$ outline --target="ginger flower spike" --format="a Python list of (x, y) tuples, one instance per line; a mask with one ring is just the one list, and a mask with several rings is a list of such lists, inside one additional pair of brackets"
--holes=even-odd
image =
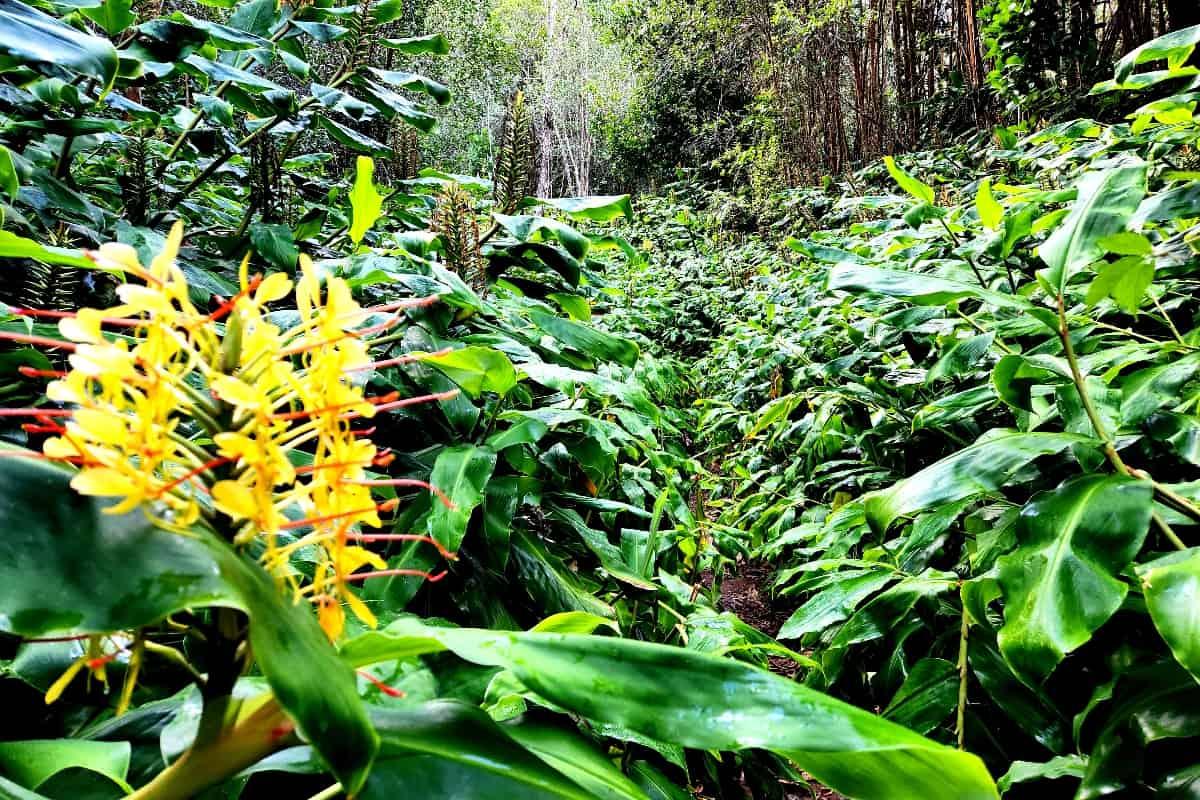
[[(176, 224), (160, 254), (144, 267), (132, 246), (108, 243), (89, 255), (101, 267), (134, 277), (116, 291), (121, 304), (104, 310), (84, 308), (73, 314), (23, 309), (20, 314), (55, 318), (65, 342), (22, 335), (22, 341), (69, 351), (70, 370), (37, 375), (51, 379), (46, 396), (66, 408), (5, 410), (31, 417), (30, 432), (49, 433), (41, 457), (78, 466), (70, 485), (81, 494), (115, 499), (106, 512), (123, 513), (140, 507), (165, 530), (181, 533), (200, 522), (259, 560), (293, 596), (312, 600), (326, 634), (334, 640), (344, 631), (344, 605), (367, 626), (375, 626), (375, 615), (347, 586), (360, 579), (398, 573), (364, 543), (399, 536), (438, 545), (425, 537), (397, 533), (373, 538), (362, 527), (378, 528), (397, 500), (379, 501), (372, 493), (382, 487), (424, 488), (448, 504), (449, 500), (421, 481), (384, 479), (374, 472), (391, 459), (352, 427), (352, 421), (412, 404), (449, 399), (453, 392), (414, 398), (366, 396), (362, 381), (371, 368), (370, 337), (401, 323), (404, 309), (435, 302), (436, 298), (416, 298), (377, 309), (361, 308), (344, 279), (322, 278), (304, 255), (296, 281), (283, 273), (249, 276), (247, 260), (241, 264), (238, 292), (209, 313), (192, 303), (186, 276), (176, 262), (183, 229)], [(300, 322), (286, 329), (275, 321), (267, 306), (293, 295)], [(314, 578), (307, 582), (289, 561), (301, 549), (319, 554)]]

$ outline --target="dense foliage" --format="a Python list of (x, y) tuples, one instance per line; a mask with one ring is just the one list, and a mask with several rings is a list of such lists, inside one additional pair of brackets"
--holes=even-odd
[[(779, 197), (786, 247), (754, 237), (731, 240), (720, 224), (727, 198), (680, 183), (666, 199), (648, 205), (634, 233), (663, 247), (654, 267), (630, 269), (622, 327), (642, 332), (647, 346), (693, 361), (699, 396), (695, 412), (707, 535), (735, 539), (746, 567), (756, 561), (770, 564), (776, 616), (767, 632), (816, 660), (801, 680), (985, 759), (1008, 797), (1189, 797), (1195, 792), (1196, 680), (1194, 605), (1198, 569), (1196, 305), (1194, 301), (1196, 197), (1194, 97), (1186, 85), (1181, 93), (1159, 92), (1117, 125), (1077, 118), (1019, 137), (1002, 128), (989, 141), (888, 161), (851, 176), (839, 198), (833, 188), (797, 190)], [(1096, 92), (1132, 93), (1193, 80), (1188, 60), (1200, 31), (1192, 28), (1134, 50)]]
[[(781, 798), (829, 788), (853, 798), (1191, 796), (1200, 784), (1194, 760), (1200, 510), (1194, 274), (1197, 27), (1181, 29), (1130, 52), (1092, 96), (1096, 108), (1138, 108), (1126, 120), (1009, 126), (798, 189), (787, 165), (843, 166), (894, 149), (895, 138), (844, 140), (837, 164), (808, 159), (789, 135), (821, 109), (794, 95), (791, 118), (757, 82), (786, 62), (745, 64), (744, 30), (701, 5), (682, 17), (668, 4), (376, 2), (133, 4), (128, 0), (0, 3), (0, 546), (0, 691), (10, 711), (0, 729), (0, 796), (16, 798), (358, 797)], [(655, 197), (589, 196), (597, 149), (610, 158), (608, 180), (652, 152), (664, 177), (671, 158), (714, 162)], [(802, 64), (827, 23), (853, 29), (873, 18), (839, 6), (816, 22), (783, 6), (755, 19)], [(662, 84), (622, 84), (621, 57), (674, 32)], [(999, 100), (1028, 75), (1011, 61), (991, 76)], [(471, 10), (479, 13), (447, 35), (417, 28)], [(987, 36), (1024, 36), (993, 6)], [(600, 121), (588, 115), (598, 94), (613, 100)], [(724, 69), (748, 70), (737, 85), (713, 80)], [(1085, 85), (1082, 71), (1046, 92)], [(720, 97), (719, 121), (697, 110)], [(447, 82), (468, 88), (458, 108)], [(657, 60), (639, 55), (639, 81)], [(724, 45), (699, 59), (707, 37)]]

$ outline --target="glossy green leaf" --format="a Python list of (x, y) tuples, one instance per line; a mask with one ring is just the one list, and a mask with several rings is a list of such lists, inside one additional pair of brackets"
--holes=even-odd
[(907, 193), (920, 202), (928, 204), (934, 204), (934, 189), (913, 176), (897, 164), (892, 156), (885, 156), (883, 160), (886, 167), (893, 180)]
[(504, 731), (533, 754), (589, 791), (593, 797), (603, 800), (648, 800), (646, 793), (635, 783), (625, 776), (616, 765), (593, 745), (582, 738), (577, 732), (552, 725), (533, 722), (524, 722), (504, 726)]
[(1193, 548), (1186, 551), (1171, 554), (1137, 567), (1137, 572), (1150, 615), (1156, 627), (1178, 662), (1200, 680), (1200, 549)]
[(829, 274), (829, 288), (847, 291), (871, 292), (904, 299), (919, 305), (944, 305), (951, 302), (968, 298), (977, 299), (1000, 308), (1009, 308), (1025, 311), (1031, 307), (1029, 302), (1022, 297), (992, 291), (967, 283), (919, 273), (877, 268), (858, 264), (842, 263), (834, 267)]
[(503, 353), (493, 348), (471, 345), (444, 353), (422, 357), (422, 363), (430, 364), (442, 372), (472, 397), (477, 397), (484, 392), (492, 392), (503, 396), (516, 386), (516, 372), (509, 358)]
[(942, 504), (997, 490), (1024, 466), (1039, 457), (1062, 452), (1072, 445), (1089, 442), (1085, 437), (1062, 433), (1042, 433), (998, 432), (960, 450), (913, 475), (866, 497), (867, 518), (876, 529), (885, 530), (896, 518)]
[(0, 629), (32, 638), (80, 632), (104, 632), (141, 627), (188, 607), (238, 604), (236, 593), (220, 574), (209, 551), (199, 539), (169, 534), (154, 527), (140, 510), (124, 515), (105, 514), (102, 509), (112, 502), (82, 497), (69, 488), (71, 473), (32, 459), (0, 458), (0, 526), (10, 532), (0, 539)]
[(364, 800), (390, 800), (397, 797), (466, 797), (482, 800), (510, 800), (514, 798), (590, 800), (590, 793), (517, 743), (478, 708), (456, 701), (439, 700), (405, 708), (372, 710), (371, 722), (380, 735), (381, 745), (376, 763), (358, 797)]
[(350, 238), (356, 245), (360, 244), (367, 231), (377, 222), (382, 213), (383, 197), (376, 188), (373, 180), (374, 162), (369, 156), (358, 156), (356, 160), (356, 170), (355, 179), (349, 195), (352, 213), (349, 234)]
[(1104, 298), (1111, 297), (1120, 308), (1130, 313), (1136, 312), (1140, 306), (1146, 289), (1150, 286), (1154, 276), (1154, 265), (1151, 260), (1138, 256), (1128, 256), (1101, 268), (1099, 275), (1093, 280), (1086, 295), (1086, 302), (1090, 305), (1094, 305)]
[(451, 49), (449, 41), (440, 33), (421, 36), (387, 39), (381, 41), (382, 46), (410, 55), (420, 55), (424, 54), (443, 55), (449, 54)]
[(590, 357), (602, 360), (613, 361), (630, 366), (634, 365), (639, 357), (638, 347), (630, 340), (615, 336), (588, 325), (583, 324), (537, 309), (531, 309), (528, 316), (532, 322), (552, 337)]
[(809, 633), (818, 632), (849, 617), (860, 603), (895, 579), (895, 574), (885, 569), (839, 580), (816, 594), (790, 616), (779, 631), (777, 638), (782, 640), (799, 638)]
[(430, 479), (432, 484), (449, 498), (451, 508), (441, 502), (434, 502), (427, 523), (428, 533), (450, 551), (457, 551), (464, 537), (473, 511), (483, 500), (485, 488), (495, 467), (497, 458), (495, 451), (471, 445), (459, 445), (446, 448), (438, 455)]
[(19, 192), (20, 182), (13, 159), (12, 152), (6, 147), (0, 144), (0, 193), (7, 195), (10, 200), (15, 200)]
[(354, 664), (367, 664), (424, 648), (429, 652), (450, 649), (471, 662), (499, 666), (513, 671), (520, 681), (553, 704), (596, 721), (627, 727), (650, 738), (700, 749), (732, 750), (761, 747), (786, 755), (833, 789), (857, 798), (901, 800), (941, 796), (961, 798), (996, 798), (995, 788), (981, 762), (974, 756), (932, 742), (904, 728), (791, 681), (746, 664), (662, 645), (612, 638), (427, 627), (413, 620), (401, 620), (383, 631), (365, 634), (344, 644), (343, 655)]
[(130, 791), (126, 779), (129, 767), (131, 750), (129, 742), (103, 742), (71, 739), (0, 742), (0, 773), (30, 789), (36, 789), (56, 774), (66, 769), (81, 768), (102, 775)]
[(1066, 777), (1081, 778), (1086, 773), (1087, 759), (1078, 755), (1058, 756), (1044, 763), (1037, 763), (1025, 761), (1013, 761), (1006, 773), (997, 780), (998, 789), (1005, 794), (1015, 783), (1023, 783), (1038, 780), (1055, 780)]
[(287, 225), (276, 223), (254, 223), (249, 230), (250, 240), (256, 252), (276, 269), (294, 273), (299, 255), (299, 249), (293, 237), (292, 231)]
[(0, 258), (10, 258), (14, 259), (27, 258), (46, 263), (77, 267), (88, 269), (96, 269), (96, 265), (80, 251), (66, 248), (43, 246), (32, 240), (14, 234), (10, 231), (0, 231)]
[(69, 486), (71, 473), (39, 461), (11, 458), (0, 459), (0, 521), (12, 533), (0, 540), (0, 627), (25, 636), (134, 629), (153, 623), (174, 612), (210, 605), (244, 609), (251, 617), (250, 640), (255, 658), (277, 699), (346, 785), (360, 784), (374, 752), (374, 736), (368, 727), (353, 675), (336, 656), (307, 605), (295, 605), (257, 564), (251, 563), (204, 530), (185, 537), (156, 528), (141, 511), (119, 516), (102, 512), (111, 503), (77, 495)]
[(959, 689), (959, 676), (957, 667), (952, 662), (936, 658), (924, 658), (914, 665), (903, 683), (882, 713), (885, 718), (909, 728), (918, 733), (925, 734), (934, 729), (956, 709)]
[(110, 36), (116, 36), (125, 30), (138, 19), (132, 11), (132, 0), (104, 0), (98, 7), (81, 9), (81, 13), (96, 23)]
[(1018, 549), (999, 560), (999, 582), (1005, 596), (1005, 623), (998, 634), (1001, 652), (1018, 673), (1034, 681), (1044, 679), (1065, 656), (1089, 640), (1094, 632), (1120, 607), (1129, 587), (1118, 575), (1137, 554), (1147, 534), (1152, 506), (1152, 488), (1148, 482), (1118, 476), (1088, 475), (1071, 480), (1050, 493), (1039, 496), (1023, 509), (1017, 527)]
[(979, 185), (976, 196), (976, 209), (982, 224), (987, 228), (995, 230), (1000, 227), (1003, 221), (1004, 209), (996, 200), (992, 192), (991, 179), (984, 179)]
[(1043, 275), (1052, 292), (1062, 292), (1073, 275), (1105, 254), (1101, 241), (1114, 234), (1122, 232), (1145, 195), (1148, 165), (1142, 161), (1086, 173), (1078, 183), (1078, 196), (1068, 215), (1038, 250), (1040, 257), (1048, 266)]
[(96, 79), (107, 89), (115, 78), (118, 66), (118, 55), (113, 45), (105, 39), (89, 35), (75, 29), (44, 13), (16, 0), (0, 0), (0, 69), (9, 69), (19, 66), (29, 66), (39, 71), (55, 74), (63, 70), (73, 70)]
[(602, 223), (610, 222), (621, 217), (632, 218), (633, 216), (629, 195), (618, 195), (614, 196), (597, 196), (558, 198), (538, 198), (538, 202), (549, 206), (565, 213), (570, 218), (577, 221), (588, 221)]

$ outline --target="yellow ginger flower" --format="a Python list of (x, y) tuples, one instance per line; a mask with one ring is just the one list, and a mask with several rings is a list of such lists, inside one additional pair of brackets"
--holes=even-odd
[[(26, 372), (55, 379), (47, 388), (47, 398), (71, 408), (8, 410), (34, 417), (30, 432), (54, 434), (44, 442), (43, 457), (79, 465), (71, 486), (82, 494), (116, 499), (105, 511), (120, 514), (139, 507), (164, 529), (179, 532), (200, 521), (251, 553), (298, 598), (310, 597), (328, 637), (338, 639), (345, 627), (344, 603), (362, 623), (374, 627), (376, 618), (348, 585), (375, 576), (414, 573), (388, 569), (385, 561), (363, 544), (383, 540), (418, 540), (439, 546), (427, 537), (404, 534), (363, 534), (362, 525), (377, 529), (398, 501), (377, 502), (372, 491), (379, 486), (423, 487), (442, 494), (420, 481), (370, 477), (390, 459), (353, 428), (353, 421), (401, 406), (449, 398), (453, 392), (414, 398), (366, 397), (360, 377), (367, 370), (420, 358), (420, 353), (372, 364), (369, 354), (370, 338), (402, 322), (403, 309), (432, 302), (435, 298), (412, 299), (370, 309), (360, 308), (344, 279), (321, 279), (310, 260), (302, 255), (296, 283), (286, 275), (249, 276), (247, 261), (241, 264), (238, 293), (208, 314), (191, 303), (186, 277), (175, 261), (184, 235), (176, 224), (163, 251), (145, 268), (132, 247), (109, 243), (90, 255), (100, 267), (127, 273), (140, 281), (118, 287), (119, 306), (67, 314), (25, 308), (18, 313), (57, 317), (64, 342), (1, 332), (1, 337), (70, 350), (69, 372)], [(269, 305), (294, 293), (301, 323), (285, 331), (271, 320)], [(314, 548), (320, 556), (313, 580), (306, 586), (288, 559), (302, 548)], [(95, 660), (73, 667), (72, 675)]]

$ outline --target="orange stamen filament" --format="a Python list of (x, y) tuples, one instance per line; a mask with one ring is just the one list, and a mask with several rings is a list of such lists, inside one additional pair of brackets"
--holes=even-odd
[(450, 561), (457, 561), (457, 554), (449, 550), (435, 539), (427, 535), (411, 534), (372, 534), (352, 533), (347, 535), (348, 539), (363, 542), (404, 541), (424, 542), (435, 547), (441, 556)]
[(433, 357), (443, 356), (452, 352), (452, 348), (446, 348), (432, 353), (425, 353), (409, 354), (385, 360), (373, 362), (360, 366), (347, 368), (342, 372), (353, 372), (369, 370), (373, 370), (410, 363)]
[[(456, 389), (444, 392), (402, 399), (376, 406), (376, 412), (384, 412), (408, 406), (452, 399), (459, 394), (460, 390)], [(342, 416), (341, 419), (353, 419), (363, 415), (356, 412), (351, 412)]]
[(455, 505), (443, 491), (425, 481), (414, 479), (356, 479), (352, 480), (342, 480), (341, 483), (364, 486), (379, 487), (406, 487), (426, 489), (437, 496), (448, 509), (455, 510)]
[(398, 698), (402, 698), (406, 696), (404, 692), (388, 685), (367, 671), (359, 668), (356, 673), (367, 680), (387, 696)]
[(76, 344), (47, 337), (25, 334), (14, 332), (0, 331), (0, 339), (28, 344), (41, 345), (46, 347), (57, 348), (73, 352), (76, 348)]
[(339, 519), (378, 512), (385, 512), (393, 510), (399, 505), (399, 500), (394, 498), (371, 507), (362, 508), (349, 511), (291, 521), (280, 525), (279, 530), (289, 530), (311, 526)]
[(341, 579), (345, 582), (356, 582), (374, 578), (400, 576), (421, 577), (431, 583), (436, 583), (450, 574), (446, 571), (434, 574), (415, 569), (388, 569), (375, 571), (351, 574)]

